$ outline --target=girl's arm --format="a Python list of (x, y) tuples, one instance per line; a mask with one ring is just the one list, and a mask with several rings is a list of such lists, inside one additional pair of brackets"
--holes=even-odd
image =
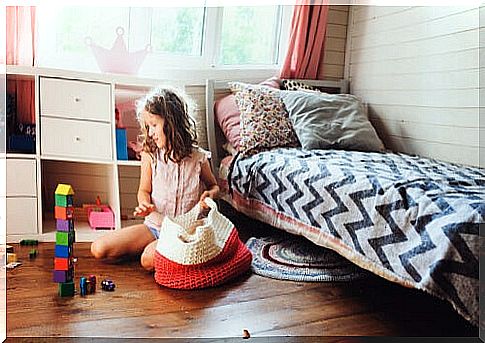
[(215, 199), (218, 197), (220, 189), (217, 183), (216, 179), (211, 170), (211, 168), (208, 160), (201, 164), (201, 178), (204, 183), (206, 187), (206, 191), (203, 192), (200, 198), (201, 203), (207, 197)]
[(137, 195), (138, 205), (135, 209), (134, 214), (136, 216), (146, 216), (154, 210), (154, 206), (151, 201), (152, 182), (151, 177), (152, 174), (151, 169), (151, 156), (145, 152), (141, 152), (141, 170), (139, 187)]

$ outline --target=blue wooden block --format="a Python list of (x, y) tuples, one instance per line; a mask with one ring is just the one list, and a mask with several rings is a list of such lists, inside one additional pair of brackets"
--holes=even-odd
[(117, 158), (119, 160), (128, 160), (127, 141), (126, 129), (124, 128), (117, 128), (116, 131), (116, 138)]
[(72, 256), (72, 251), (73, 251), (72, 247), (72, 243), (71, 245), (56, 245), (55, 248), (55, 257), (59, 257), (66, 258)]

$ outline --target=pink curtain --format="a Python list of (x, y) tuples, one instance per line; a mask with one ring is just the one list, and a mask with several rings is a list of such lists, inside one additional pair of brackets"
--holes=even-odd
[[(9, 65), (34, 66), (35, 50), (35, 7), (29, 6), (6, 6), (6, 63)], [(27, 124), (31, 124), (35, 122), (34, 92), (34, 84), (33, 80), (8, 80), (7, 87), (7, 93), (16, 94), (17, 122)]]
[(294, 10), (291, 27), (290, 40), (286, 57), (282, 68), (280, 72), (280, 78), (316, 79), (321, 61), (324, 44), (328, 11), (328, 6), (326, 1), (321, 1), (324, 5), (307, 5), (308, 1), (302, 0), (298, 0)]

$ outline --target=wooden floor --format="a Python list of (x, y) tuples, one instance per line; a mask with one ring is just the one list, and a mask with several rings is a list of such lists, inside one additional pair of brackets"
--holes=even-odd
[[(418, 291), (404, 288), (376, 277), (363, 281), (347, 283), (305, 283), (275, 280), (252, 274), (248, 274), (223, 286), (204, 290), (190, 291), (173, 290), (159, 287), (155, 282), (152, 274), (144, 271), (136, 260), (113, 264), (94, 260), (89, 253), (89, 243), (75, 243), (74, 251), (78, 259), (76, 266), (76, 284), (80, 276), (95, 274), (98, 280), (98, 289), (95, 294), (82, 297), (77, 294), (71, 298), (62, 298), (57, 295), (57, 284), (52, 282), (54, 243), (42, 243), (38, 245), (39, 255), (35, 260), (29, 260), (28, 253), (31, 247), (21, 247), (15, 244), (15, 250), (23, 264), (15, 269), (7, 271), (7, 337), (14, 337), (171, 337), (210, 337), (242, 337), (243, 329), (247, 329), (253, 337), (286, 336), (478, 336), (478, 329), (470, 325), (452, 310), (449, 304)], [(245, 240), (250, 236), (267, 234), (269, 229), (244, 218), (235, 224), (240, 228), (241, 237)], [(110, 277), (116, 284), (116, 292), (106, 292), (99, 290), (99, 280)]]

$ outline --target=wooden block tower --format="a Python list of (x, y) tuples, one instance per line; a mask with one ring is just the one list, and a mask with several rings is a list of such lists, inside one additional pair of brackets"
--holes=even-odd
[(73, 251), (73, 244), (75, 240), (74, 222), (73, 215), (74, 212), (73, 201), (74, 190), (69, 184), (58, 184), (55, 193), (55, 206), (56, 230), (56, 240), (54, 264), (54, 273), (53, 278), (54, 282), (58, 283), (59, 296), (73, 296), (75, 291), (74, 280)]

